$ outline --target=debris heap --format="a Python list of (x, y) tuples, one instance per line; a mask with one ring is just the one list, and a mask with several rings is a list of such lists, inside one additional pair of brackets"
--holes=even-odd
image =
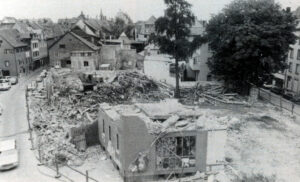
[(143, 102), (144, 101), (159, 101), (170, 97), (170, 92), (166, 88), (162, 89), (158, 83), (141, 74), (137, 72), (119, 72), (113, 81), (109, 83), (101, 83), (97, 85), (97, 90), (92, 95), (93, 98), (97, 100), (98, 103), (104, 102), (116, 104), (120, 104), (126, 102), (133, 102), (136, 100)]
[(246, 102), (246, 98), (241, 97), (241, 96), (236, 93), (231, 93), (227, 92), (226, 88), (223, 86), (219, 84), (210, 84), (202, 85), (198, 83), (195, 87), (189, 88), (182, 88), (181, 91), (182, 100), (181, 101), (185, 104), (192, 104), (192, 105), (196, 102), (210, 104), (214, 105), (223, 104), (229, 104), (238, 105), (249, 106), (249, 102)]
[[(107, 82), (98, 83), (93, 91), (84, 91), (82, 86), (83, 82), (78, 75), (66, 71), (61, 73), (51, 69), (51, 72), (46, 79), (51, 79), (50, 86), (40, 82), (34, 90), (29, 91), (29, 98), (31, 114), (30, 116), (33, 128), (38, 136), (37, 144), (39, 149), (42, 151), (43, 163), (53, 164), (55, 155), (59, 155), (61, 160), (70, 163), (79, 163), (75, 161), (85, 159), (86, 154), (78, 149), (74, 143), (70, 132), (73, 127), (78, 128), (86, 126), (90, 126), (97, 121), (98, 104), (105, 102), (113, 104), (128, 103), (133, 103), (137, 101), (141, 102), (145, 102), (161, 100), (170, 96), (170, 92), (167, 87), (156, 82), (137, 72), (119, 72)], [(47, 90), (51, 86), (51, 93)], [(94, 128), (90, 127), (86, 131)]]

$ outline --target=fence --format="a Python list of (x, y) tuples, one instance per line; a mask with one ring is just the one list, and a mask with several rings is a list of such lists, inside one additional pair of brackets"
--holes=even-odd
[(280, 109), (284, 109), (291, 112), (292, 114), (296, 114), (300, 116), (300, 106), (286, 99), (279, 95), (272, 93), (271, 91), (260, 88), (258, 90), (258, 95), (259, 99), (265, 100), (266, 101), (270, 103), (275, 106), (279, 107)]

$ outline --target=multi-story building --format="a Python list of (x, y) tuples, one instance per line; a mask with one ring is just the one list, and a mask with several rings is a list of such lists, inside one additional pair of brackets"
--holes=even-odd
[(49, 51), (50, 65), (52, 66), (56, 66), (68, 68), (72, 68), (76, 71), (83, 70), (89, 70), (94, 69), (98, 67), (100, 48), (87, 40), (81, 37), (73, 32), (68, 32), (55, 42), (49, 47)]
[(27, 74), (29, 71), (29, 66), (31, 58), (30, 51), (30, 47), (25, 43), (21, 41), (19, 32), (17, 30), (11, 29), (7, 29), (3, 30), (0, 30), (0, 67), (2, 75), (7, 76), (18, 76), (21, 74)]
[(31, 40), (30, 44), (31, 48), (32, 60), (31, 69), (34, 70), (38, 68), (47, 64), (48, 64), (48, 53), (47, 42), (44, 35), (43, 28), (35, 22), (31, 21), (28, 21), (27, 24), (28, 25), (31, 32)]
[(156, 18), (153, 16), (152, 16), (146, 21), (140, 21), (135, 24), (135, 40), (138, 41), (146, 42), (149, 38), (151, 34), (155, 32), (155, 24)]
[(297, 17), (297, 28), (295, 34), (298, 38), (295, 44), (294, 45), (290, 45), (290, 49), (289, 51), (287, 60), (288, 68), (289, 69), (285, 70), (285, 86), (284, 84), (285, 93), (288, 93), (294, 95), (300, 95), (300, 7), (298, 7), (298, 8), (294, 13)]

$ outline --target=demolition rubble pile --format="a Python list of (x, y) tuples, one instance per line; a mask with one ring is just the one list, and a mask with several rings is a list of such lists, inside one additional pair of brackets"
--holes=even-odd
[[(60, 162), (67, 162), (71, 165), (78, 165), (78, 163), (82, 163), (88, 154), (78, 150), (75, 145), (71, 142), (70, 129), (73, 127), (78, 127), (82, 125), (87, 125), (92, 123), (96, 118), (96, 108), (92, 106), (86, 107), (84, 105), (82, 106), (78, 103), (75, 104), (72, 97), (66, 98), (62, 97), (56, 100), (52, 104), (48, 104), (46, 100), (34, 97), (30, 97), (30, 104), (31, 114), (30, 118), (33, 120), (32, 125), (33, 128), (38, 137), (36, 141), (37, 148), (41, 151), (42, 159), (43, 163), (53, 165), (55, 161), (55, 155), (57, 156)], [(28, 94), (31, 96), (31, 93)]]
[(203, 104), (203, 103), (212, 105), (225, 104), (231, 104), (236, 105), (249, 106), (249, 104), (246, 100), (246, 99), (240, 96), (236, 93), (227, 93), (226, 89), (222, 85), (218, 84), (210, 84), (202, 85), (198, 83), (195, 87), (189, 88), (181, 88), (182, 103), (187, 104), (191, 104), (198, 103)]
[(119, 72), (108, 82), (97, 83), (92, 91), (84, 91), (83, 84), (78, 75), (66, 71), (62, 72), (58, 72), (52, 69), (44, 82), (51, 83), (51, 90), (47, 84), (40, 83), (37, 88), (28, 92), (30, 109), (30, 116), (33, 128), (38, 137), (36, 141), (37, 145), (41, 152), (44, 164), (54, 164), (56, 154), (60, 161), (75, 165), (82, 162), (88, 155), (73, 144), (73, 139), (70, 132), (71, 128), (78, 128), (92, 124), (97, 120), (98, 103), (107, 102), (112, 104), (127, 103), (132, 103), (138, 101), (152, 101), (161, 100), (170, 96), (168, 87), (155, 82), (144, 75), (137, 72)]
[(113, 80), (112, 82), (108, 83), (101, 83), (97, 85), (97, 89), (91, 96), (99, 103), (105, 102), (115, 104), (120, 104), (126, 102), (137, 102), (135, 101), (144, 102), (159, 101), (170, 97), (170, 92), (167, 87), (159, 83), (155, 82), (144, 75), (137, 72), (119, 72)]

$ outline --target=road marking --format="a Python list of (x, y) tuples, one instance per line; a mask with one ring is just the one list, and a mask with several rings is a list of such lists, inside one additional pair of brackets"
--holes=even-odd
[(29, 130), (24, 130), (26, 131), (23, 131), (16, 133), (10, 135), (0, 136), (0, 139), (4, 138), (8, 138), (13, 137), (19, 135), (24, 134), (29, 132)]

